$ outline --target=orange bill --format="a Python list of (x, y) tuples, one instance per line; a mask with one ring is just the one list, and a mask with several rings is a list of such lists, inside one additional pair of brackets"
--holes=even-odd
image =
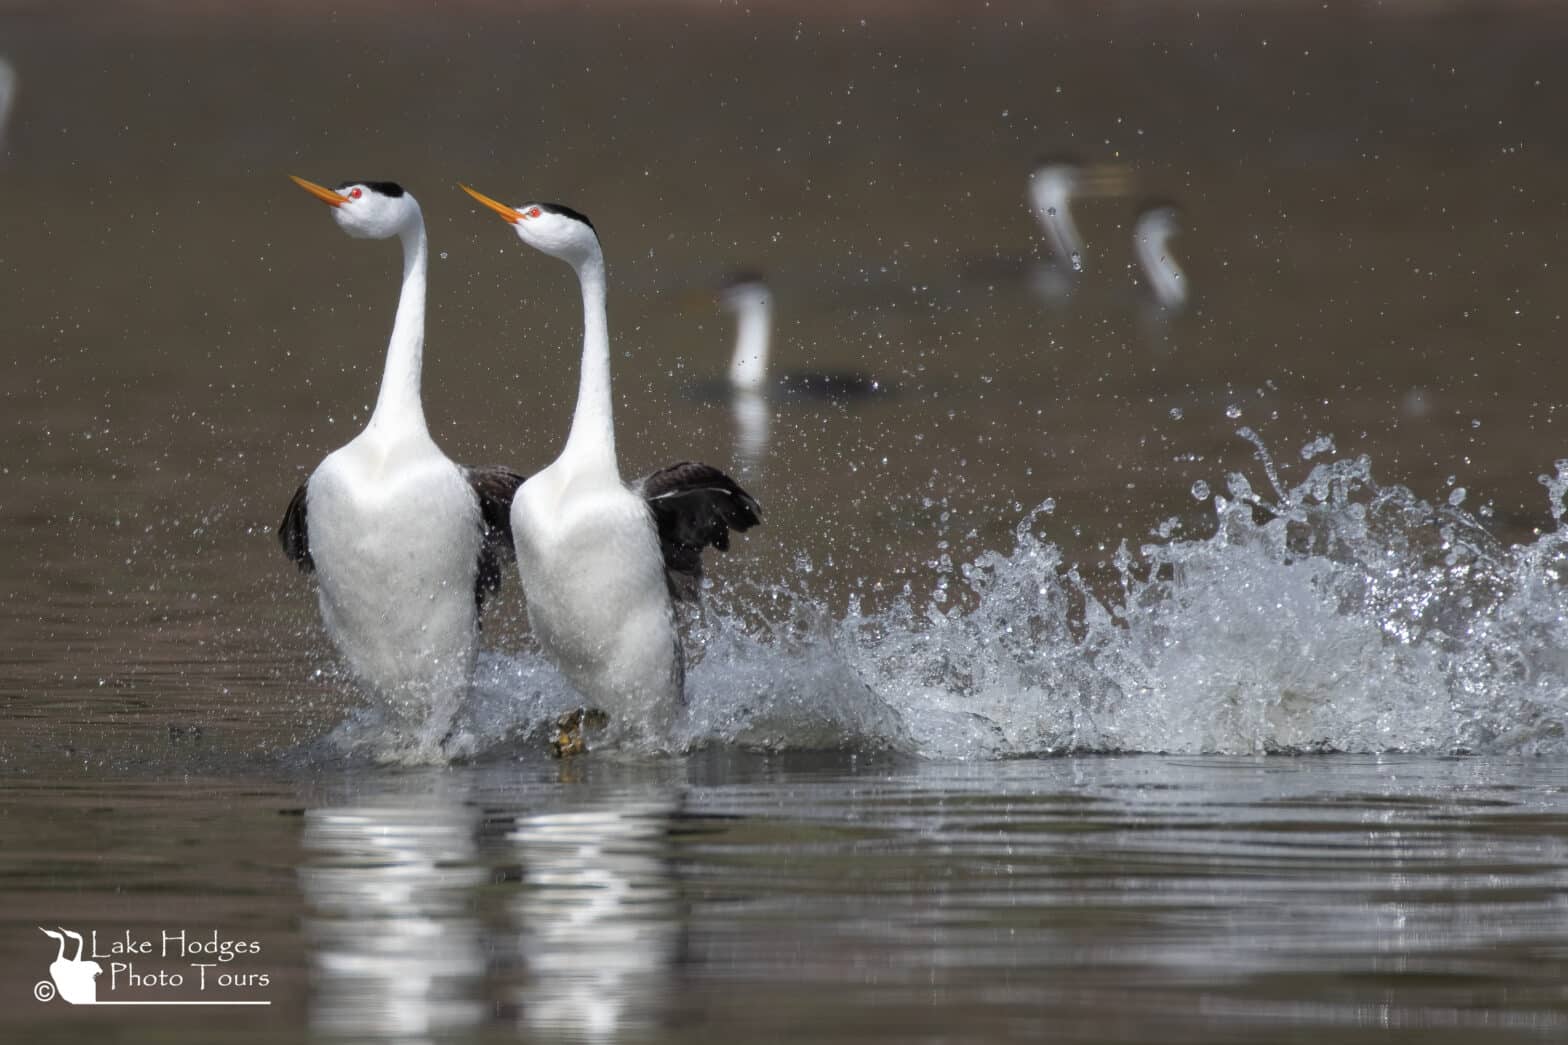
[(324, 202), (334, 207), (340, 206), (347, 201), (346, 197), (335, 191), (296, 176), (288, 176), (300, 187)]
[(510, 224), (517, 224), (521, 217), (517, 210), (479, 192), (459, 182), (460, 188), (480, 203), (494, 211)]

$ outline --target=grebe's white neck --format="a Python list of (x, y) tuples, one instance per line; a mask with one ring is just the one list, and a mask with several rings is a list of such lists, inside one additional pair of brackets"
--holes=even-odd
[(583, 346), (578, 396), (570, 431), (561, 456), (577, 465), (604, 469), (619, 477), (615, 451), (606, 296), (606, 276), (602, 252), (595, 246), (584, 259), (573, 265), (580, 282), (584, 317)]
[(1178, 230), (1168, 217), (1155, 213), (1140, 219), (1135, 228), (1135, 250), (1140, 268), (1154, 298), (1160, 306), (1170, 309), (1181, 308), (1187, 301), (1188, 291), (1184, 272), (1171, 253), (1169, 242)]
[(759, 291), (739, 296), (733, 306), (737, 316), (736, 343), (729, 373), (730, 383), (735, 389), (759, 393), (766, 383), (771, 331), (771, 302), (766, 293)]
[(1071, 168), (1053, 165), (1045, 167), (1036, 172), (1031, 181), (1031, 204), (1037, 218), (1050, 243), (1053, 252), (1060, 261), (1069, 263), (1074, 271), (1082, 270), (1083, 245), (1070, 210), (1073, 195), (1077, 188), (1077, 175)]
[(424, 223), (418, 211), (399, 234), (403, 249), (403, 283), (376, 406), (367, 428), (396, 433), (427, 432), (421, 397), (421, 377), (426, 305), (428, 250)]

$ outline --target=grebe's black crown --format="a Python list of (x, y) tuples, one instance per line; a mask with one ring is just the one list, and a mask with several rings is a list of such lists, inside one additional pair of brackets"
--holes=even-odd
[(405, 190), (400, 184), (390, 181), (377, 181), (352, 180), (345, 181), (334, 187), (336, 191), (340, 192), (354, 185), (362, 185), (374, 192), (392, 198), (397, 198), (405, 195)]
[(578, 221), (586, 225), (597, 235), (597, 231), (592, 222), (587, 216), (578, 211), (565, 205), (557, 203), (547, 203), (541, 202), (534, 205), (545, 211)]

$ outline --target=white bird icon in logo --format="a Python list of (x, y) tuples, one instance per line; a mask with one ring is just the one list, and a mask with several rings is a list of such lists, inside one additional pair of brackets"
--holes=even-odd
[[(40, 981), (34, 986), (34, 995), (40, 1001), (50, 1001), (56, 992), (70, 1004), (97, 1004), (96, 979), (104, 972), (98, 961), (82, 961), (83, 938), (79, 933), (61, 928), (55, 931), (40, 927), (40, 931), (56, 940), (59, 945), (57, 956), (49, 967), (52, 983)], [(67, 935), (76, 941), (76, 957), (68, 959), (64, 956)]]

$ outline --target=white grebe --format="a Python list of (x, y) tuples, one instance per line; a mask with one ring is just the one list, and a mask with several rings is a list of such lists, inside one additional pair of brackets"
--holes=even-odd
[(471, 680), (476, 655), (479, 612), (486, 594), (498, 589), (503, 568), (513, 555), (509, 525), (511, 500), (523, 477), (505, 468), (465, 469), (448, 459), (429, 436), (420, 395), (428, 254), (424, 221), (417, 201), (394, 182), (347, 182), (332, 190), (295, 177), (300, 186), (329, 205), (337, 224), (354, 238), (399, 238), (403, 248), (403, 283), (377, 402), (367, 425), (351, 442), (329, 454), (294, 494), (277, 533), (285, 552), (305, 572), (317, 576), (321, 615), (327, 631), (354, 674), (390, 706), (414, 736), (421, 759), (436, 755)]
[(773, 293), (760, 273), (747, 271), (734, 274), (718, 292), (719, 304), (736, 317), (736, 339), (727, 379), (732, 393), (751, 393), (776, 402), (813, 399), (840, 402), (852, 402), (891, 394), (893, 390), (886, 382), (857, 371), (794, 371), (773, 375), (769, 371), (773, 324)]
[(674, 611), (675, 600), (696, 598), (704, 547), (727, 549), (730, 529), (745, 530), (759, 522), (760, 505), (731, 479), (710, 466), (687, 461), (671, 466), (629, 485), (621, 480), (614, 441), (604, 259), (597, 233), (587, 217), (563, 205), (532, 202), (513, 208), (464, 186), (464, 191), (507, 221), (524, 244), (570, 264), (579, 278), (585, 322), (577, 403), (565, 446), (556, 460), (524, 482), (512, 504), (511, 523), (531, 629), (537, 641), (592, 708), (608, 713), (611, 736), (660, 744), (667, 740), (673, 716), (684, 700), (684, 662)]

